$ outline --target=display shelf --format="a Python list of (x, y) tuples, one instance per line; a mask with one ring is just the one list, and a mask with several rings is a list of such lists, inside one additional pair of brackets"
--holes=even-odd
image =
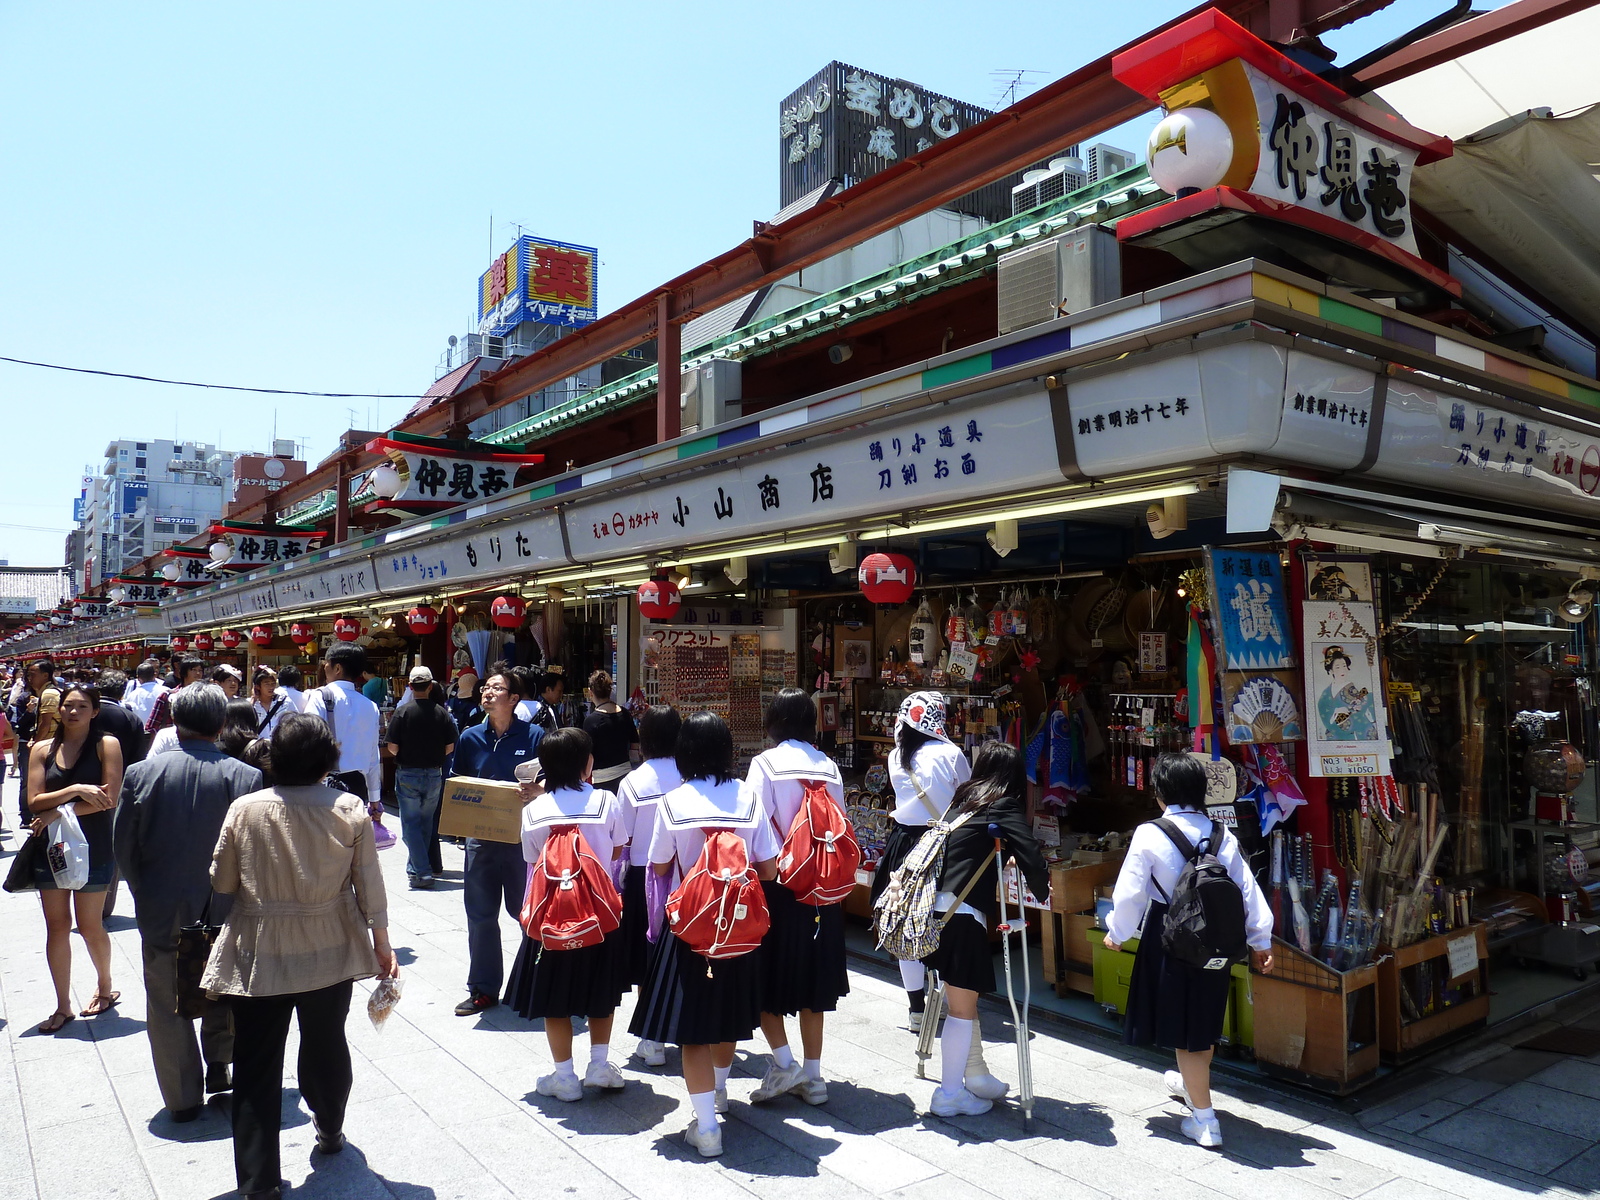
[(1281, 939), (1273, 938), (1273, 972), (1251, 976), (1255, 1061), (1269, 1074), (1338, 1095), (1345, 1095), (1373, 1080), (1381, 1063), (1377, 1019), (1378, 968), (1375, 964), (1340, 973)]
[[(1485, 1024), (1489, 1009), (1487, 925), (1479, 923), (1385, 952), (1378, 964), (1379, 1042), (1383, 1062), (1400, 1065), (1436, 1048), (1441, 1042), (1458, 1037)], [(1448, 975), (1451, 947), (1462, 938), (1473, 941), (1475, 968), (1453, 978)], [(1408, 1016), (1406, 998), (1416, 1001), (1416, 986), (1423, 971), (1427, 973), (1426, 1011), (1416, 1016)], [(1444, 1005), (1444, 993), (1463, 984), (1471, 985), (1475, 994)]]

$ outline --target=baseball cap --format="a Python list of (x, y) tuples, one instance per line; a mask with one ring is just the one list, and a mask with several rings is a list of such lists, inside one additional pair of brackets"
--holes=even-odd
[(425, 666), (416, 666), (409, 672), (409, 681), (411, 685), (424, 684), (430, 684), (434, 681), (434, 677), (430, 669)]

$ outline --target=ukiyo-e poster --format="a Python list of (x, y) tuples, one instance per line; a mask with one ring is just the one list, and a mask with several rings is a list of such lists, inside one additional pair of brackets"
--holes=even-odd
[(1309, 730), (1309, 773), (1314, 777), (1343, 776), (1371, 776), (1389, 773), (1390, 746), (1387, 740), (1387, 719), (1377, 665), (1376, 616), (1371, 603), (1307, 600), (1303, 606), (1305, 696)]
[(1356, 557), (1332, 557), (1317, 555), (1305, 559), (1306, 585), (1305, 599), (1309, 601), (1335, 601), (1369, 603), (1373, 601), (1371, 566), (1368, 559)]

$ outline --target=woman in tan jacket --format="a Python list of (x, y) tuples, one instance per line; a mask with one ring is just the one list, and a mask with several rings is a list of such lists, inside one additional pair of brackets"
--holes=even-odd
[(236, 895), (232, 909), (212, 949), (202, 986), (231, 1003), (235, 1032), (233, 1130), (237, 1183), (244, 1196), (277, 1200), (280, 1193), (279, 1141), (284, 1048), (291, 1014), (299, 1020), (298, 1083), (313, 1116), (318, 1150), (328, 1155), (344, 1148), (342, 1126), (353, 1075), (345, 1028), (354, 979), (399, 976), (387, 929), (386, 896), (365, 804), (324, 782), (340, 755), (327, 724), (315, 717), (294, 713), (281, 721), (271, 740), (276, 787), (239, 798), (231, 806), (216, 847), (211, 875), (214, 891)]

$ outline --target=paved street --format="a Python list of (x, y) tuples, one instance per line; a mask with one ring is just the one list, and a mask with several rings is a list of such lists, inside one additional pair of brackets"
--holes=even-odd
[[(660, 1071), (625, 1063), (626, 1091), (570, 1105), (533, 1094), (549, 1058), (539, 1028), (500, 1008), (476, 1020), (453, 1017), (466, 966), (458, 849), (446, 847), (446, 881), (432, 894), (406, 891), (401, 850), (383, 851), (394, 941), (404, 966), (405, 999), (381, 1034), (358, 1012), (349, 1021), (356, 1074), (344, 1155), (325, 1159), (311, 1155), (312, 1127), (290, 1079), (285, 1101), (284, 1170), (296, 1196), (331, 1198), (685, 1197), (960, 1197), (1278, 1198), (1368, 1197), (1374, 1200), (1586, 1195), (1600, 1183), (1600, 1060), (1542, 1054), (1489, 1039), (1420, 1074), (1420, 1087), (1356, 1115), (1302, 1096), (1227, 1081), (1216, 1099), (1228, 1145), (1221, 1153), (1198, 1148), (1178, 1135), (1180, 1107), (1163, 1093), (1159, 1061), (1083, 1033), (1046, 1026), (1033, 1049), (1040, 1102), (1031, 1134), (1009, 1106), (979, 1118), (948, 1121), (920, 1116), (934, 1085), (914, 1080), (913, 1037), (902, 1029), (902, 995), (886, 974), (857, 969), (844, 1011), (830, 1021), (826, 1066), (832, 1099), (821, 1109), (788, 1098), (757, 1109), (743, 1103), (765, 1061), (741, 1052), (732, 1082), (724, 1159), (706, 1163), (686, 1152), (679, 1138), (689, 1112), (674, 1053)], [(0, 1200), (97, 1198), (198, 1200), (232, 1194), (233, 1175), (227, 1110), (218, 1101), (194, 1124), (175, 1127), (164, 1114), (150, 1067), (131, 902), (125, 890), (112, 926), (121, 1008), (47, 1038), (34, 1031), (52, 1007), (39, 905), (31, 894), (0, 898)], [(1011, 1078), (1001, 1010), (993, 1005), (983, 1014), (992, 1065)], [(87, 955), (74, 939), (76, 1008), (93, 992)], [(14, 781), (6, 781), (7, 827), (14, 826)], [(1578, 1012), (1578, 1021), (1600, 1028), (1600, 1015)]]

